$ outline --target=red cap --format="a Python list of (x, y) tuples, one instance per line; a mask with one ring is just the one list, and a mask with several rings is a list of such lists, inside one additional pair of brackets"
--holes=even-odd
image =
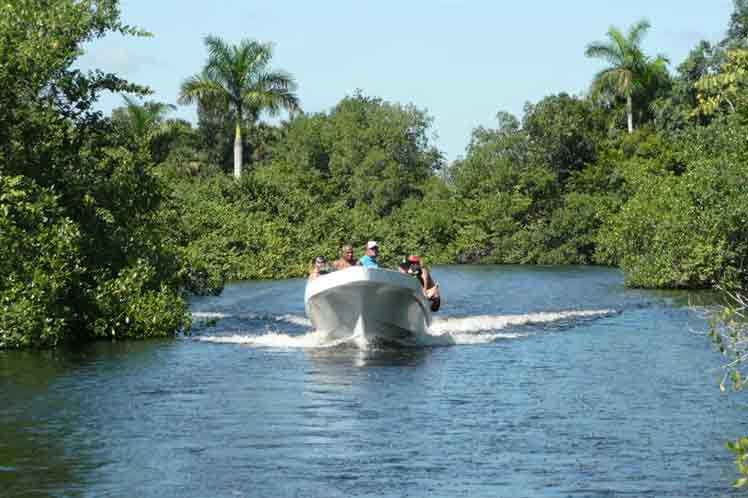
[(420, 265), (420, 258), (416, 255), (410, 255), (408, 258), (408, 262), (413, 263), (419, 263)]

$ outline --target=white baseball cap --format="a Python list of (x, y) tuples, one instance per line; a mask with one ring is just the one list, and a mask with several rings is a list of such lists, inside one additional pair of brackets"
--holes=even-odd
[(369, 241), (368, 241), (366, 246), (368, 250), (376, 247), (378, 248), (378, 244), (377, 241), (371, 240)]

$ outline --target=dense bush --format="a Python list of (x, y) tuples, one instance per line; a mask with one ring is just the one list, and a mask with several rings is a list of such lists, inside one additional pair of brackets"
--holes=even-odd
[(51, 190), (38, 187), (29, 179), (18, 176), (0, 176), (0, 245), (3, 249), (3, 256), (0, 260), (0, 327), (0, 348), (54, 345), (67, 337), (66, 325), (73, 320), (75, 311), (70, 304), (71, 290), (80, 279), (83, 270), (79, 251), (80, 233), (75, 223), (65, 217), (56, 197)]
[(746, 283), (744, 264), (748, 251), (748, 186), (745, 168), (748, 150), (744, 139), (746, 128), (720, 120), (707, 128), (687, 129), (674, 141), (672, 153), (680, 165), (676, 172), (668, 170), (662, 160), (650, 167), (629, 168), (628, 174), (635, 191), (617, 215), (611, 217), (599, 237), (603, 254), (623, 268), (629, 285), (651, 287), (710, 287), (727, 279)]
[[(131, 35), (139, 32), (120, 23), (117, 1), (62, 1), (53, 3), (28, 0), (0, 4), (0, 134), (0, 239), (4, 260), (0, 265), (0, 347), (49, 346), (64, 340), (87, 340), (122, 326), (122, 335), (138, 336), (173, 335), (187, 320), (181, 292), (181, 265), (176, 248), (163, 238), (164, 227), (159, 223), (159, 211), (165, 188), (153, 174), (148, 152), (124, 136), (93, 108), (97, 95), (104, 90), (141, 92), (145, 90), (102, 72), (84, 73), (73, 68), (81, 44), (113, 31)], [(121, 286), (124, 278), (127, 288), (126, 302), (102, 295)], [(123, 314), (130, 322), (123, 326), (118, 317)], [(139, 272), (148, 267), (147, 278)]]

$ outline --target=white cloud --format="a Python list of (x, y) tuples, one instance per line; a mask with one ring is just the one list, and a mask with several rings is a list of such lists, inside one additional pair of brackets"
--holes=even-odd
[(78, 62), (79, 67), (83, 69), (100, 69), (106, 72), (112, 72), (124, 77), (131, 78), (137, 75), (148, 68), (159, 67), (163, 67), (166, 63), (157, 58), (147, 54), (139, 53), (131, 49), (121, 46), (114, 47), (93, 47), (82, 55)]

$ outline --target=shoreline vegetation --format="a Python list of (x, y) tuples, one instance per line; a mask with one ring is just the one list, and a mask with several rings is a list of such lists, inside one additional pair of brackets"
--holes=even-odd
[[(52, 346), (96, 339), (162, 337), (190, 329), (185, 296), (221, 293), (225, 281), (305, 276), (314, 255), (334, 258), (344, 243), (360, 246), (371, 237), (383, 241), (383, 261), (390, 266), (406, 254), (419, 253), (430, 264), (595, 264), (621, 267), (628, 286), (651, 288), (746, 288), (748, 244), (747, 120), (748, 1), (737, 0), (723, 41), (702, 41), (674, 68), (664, 55), (644, 54), (640, 43), (651, 27), (645, 19), (626, 29), (611, 27), (578, 53), (604, 62), (585, 97), (560, 93), (526, 105), (521, 117), (498, 111), (495, 128), (474, 128), (463, 157), (448, 163), (431, 139), (432, 117), (417, 105), (388, 102), (357, 89), (327, 112), (305, 113), (296, 95), (297, 76), (273, 64), (271, 44), (247, 39), (234, 45), (214, 35), (205, 38), (204, 71), (185, 76), (178, 104), (197, 106), (198, 124), (168, 117), (175, 105), (151, 99), (148, 88), (99, 71), (84, 72), (74, 68), (82, 46), (110, 33), (141, 37), (152, 35), (123, 23), (117, 0), (61, 0), (50, 5), (40, 0), (20, 0), (0, 5), (0, 243), (6, 255), (0, 263), (0, 349)], [(102, 92), (123, 94), (123, 105), (106, 117), (94, 107)], [(286, 116), (275, 126), (262, 120), (268, 115)]]

